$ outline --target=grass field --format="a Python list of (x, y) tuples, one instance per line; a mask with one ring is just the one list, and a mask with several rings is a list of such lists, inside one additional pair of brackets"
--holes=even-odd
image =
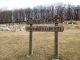
[[(52, 60), (52, 59), (54, 56), (54, 32), (33, 32), (33, 53), (32, 57), (28, 57), (26, 56), (30, 53), (28, 52), (29, 46), (29, 32), (23, 31), (18, 32), (4, 31), (0, 31), (0, 60)], [(79, 47), (80, 41), (80, 24), (67, 24), (69, 25), (64, 24), (65, 30), (64, 28), (64, 32), (60, 32), (59, 35), (59, 42), (60, 46), (59, 44), (60, 56), (61, 60), (80, 60), (80, 45)], [(52, 26), (51, 24), (50, 26)]]
[[(33, 35), (34, 35), (33, 38), (33, 53), (32, 57), (27, 57), (28, 53), (28, 49), (29, 43), (28, 44), (29, 40), (29, 32), (24, 31), (18, 32), (4, 32), (0, 31), (0, 60), (51, 60), (54, 54), (54, 32), (34, 32)], [(60, 47), (59, 45), (60, 51), (60, 56), (62, 60), (80, 60), (80, 29), (65, 29), (64, 32), (60, 32), (59, 35)]]

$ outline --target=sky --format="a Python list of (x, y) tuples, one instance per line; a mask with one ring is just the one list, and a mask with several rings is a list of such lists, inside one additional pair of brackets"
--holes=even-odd
[(45, 6), (53, 5), (57, 3), (69, 4), (76, 5), (80, 5), (80, 0), (0, 0), (0, 9), (9, 9), (9, 10), (23, 8), (33, 8), (37, 6), (42, 6), (40, 5)]

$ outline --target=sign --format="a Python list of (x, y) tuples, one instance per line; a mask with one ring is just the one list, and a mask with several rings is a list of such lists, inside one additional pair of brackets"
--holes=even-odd
[(45, 24), (58, 23), (63, 23), (64, 21), (59, 19), (55, 20), (57, 19), (50, 19), (46, 20), (26, 20), (26, 24)]
[[(55, 39), (54, 42), (55, 42), (54, 45), (55, 45), (54, 48), (55, 48), (54, 53), (54, 59), (56, 60), (57, 59), (58, 60), (59, 58), (59, 43), (58, 36), (58, 32), (63, 32), (64, 31), (64, 27), (63, 26), (59, 26), (59, 23), (63, 23), (64, 22), (60, 17), (56, 15), (54, 19), (41, 20), (37, 20), (29, 19), (31, 20), (26, 20), (26, 24), (29, 24), (30, 26), (31, 27), (26, 27), (26, 31), (29, 31), (29, 36), (30, 34), (29, 39), (29, 56), (33, 55), (32, 54), (32, 44), (33, 32), (37, 31), (38, 32), (54, 32)], [(34, 24), (53, 24), (53, 22), (55, 26), (31, 26)]]
[(26, 31), (33, 31), (46, 32), (55, 32), (55, 31), (59, 32), (63, 32), (64, 31), (64, 27), (62, 26), (55, 26), (53, 27), (49, 26), (51, 27), (47, 26), (33, 26), (31, 27), (26, 27)]

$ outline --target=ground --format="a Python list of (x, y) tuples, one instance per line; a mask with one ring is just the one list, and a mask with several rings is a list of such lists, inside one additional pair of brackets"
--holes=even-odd
[[(28, 44), (29, 40), (29, 32), (24, 31), (18, 32), (6, 32), (0, 31), (0, 60), (51, 60), (54, 54), (54, 32), (33, 32), (33, 53), (32, 57), (27, 57), (28, 53), (28, 49), (29, 43)], [(59, 35), (59, 42), (60, 46), (59, 44), (60, 52), (59, 52), (60, 54), (60, 58), (63, 60), (80, 60), (80, 29), (65, 29), (64, 32), (60, 32)]]

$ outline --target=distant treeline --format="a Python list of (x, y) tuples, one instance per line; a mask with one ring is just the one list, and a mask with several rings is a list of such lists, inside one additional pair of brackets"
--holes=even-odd
[(34, 9), (29, 8), (23, 9), (9, 10), (4, 11), (0, 11), (0, 24), (3, 23), (9, 23), (14, 22), (23, 21), (23, 22), (30, 19), (30, 18), (38, 20), (51, 19), (53, 19), (55, 15), (57, 15), (61, 17), (62, 19), (67, 20), (80, 20), (80, 6), (66, 5), (68, 6), (64, 5), (62, 5), (58, 4), (60, 5), (46, 7), (41, 6), (33, 8)]

